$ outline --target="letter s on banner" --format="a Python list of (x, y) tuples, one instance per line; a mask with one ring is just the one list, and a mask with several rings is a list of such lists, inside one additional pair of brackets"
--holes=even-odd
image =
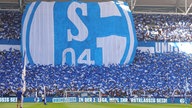
[(53, 65), (57, 64), (61, 65), (66, 63), (75, 65), (79, 64), (98, 65), (120, 64), (124, 64), (131, 63), (133, 60), (136, 52), (137, 44), (136, 32), (135, 29), (132, 14), (127, 3), (120, 1), (116, 2), (112, 1), (104, 2), (79, 2), (75, 1), (65, 2), (41, 2), (35, 2), (28, 4), (23, 15), (22, 24), (22, 44), (21, 46), (23, 54), (26, 51), (28, 63), (35, 64), (39, 64), (46, 65), (53, 64)]

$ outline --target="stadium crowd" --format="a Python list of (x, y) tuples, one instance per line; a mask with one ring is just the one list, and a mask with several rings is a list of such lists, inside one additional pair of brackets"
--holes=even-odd
[[(151, 53), (137, 51), (135, 59), (133, 63), (129, 65), (111, 65), (107, 67), (103, 66), (87, 65), (82, 64), (77, 66), (61, 65), (51, 66), (53, 65), (27, 65), (27, 74), (26, 78), (27, 86), (27, 90), (25, 96), (33, 96), (36, 89), (38, 90), (39, 96), (43, 91), (44, 84), (47, 88), (47, 96), (63, 96), (64, 90), (71, 91), (101, 91), (104, 96), (126, 96), (130, 95), (134, 96), (161, 97), (168, 97), (172, 96), (174, 91), (175, 91), (174, 95), (184, 96), (186, 89), (192, 90), (192, 87), (187, 85), (192, 83), (191, 74), (192, 62), (191, 55), (187, 55), (183, 53), (174, 52), (162, 54), (149, 54)], [(0, 74), (1, 78), (0, 83), (0, 90), (1, 96), (13, 96), (18, 87), (22, 87), (21, 82), (21, 74), (23, 66), (21, 60), (21, 55), (19, 50), (10, 49), (10, 51), (0, 51)]]
[[(172, 15), (148, 14), (134, 14), (135, 25), (137, 34), (138, 40), (143, 41), (169, 41), (192, 41), (192, 16), (190, 15)], [(0, 11), (0, 39), (20, 39), (21, 25), (22, 13), (15, 11)]]
[(151, 14), (134, 14), (135, 23), (138, 40), (153, 41), (174, 41), (179, 42), (188, 41), (192, 41), (192, 16), (190, 15), (165, 15), (155, 14), (157, 15)]
[[(103, 66), (85, 65), (72, 66), (66, 65), (59, 65), (55, 66), (49, 65), (27, 65), (27, 74), (26, 78), (27, 86), (27, 90), (24, 96), (33, 96), (37, 88), (37, 90), (39, 95), (41, 95), (43, 91), (43, 85), (47, 86), (47, 96), (63, 96), (65, 90), (75, 91), (82, 90), (86, 91), (90, 90), (95, 91), (101, 91), (104, 96), (127, 96), (129, 95), (141, 97), (141, 96), (156, 97), (170, 97), (173, 95), (184, 96), (186, 89), (192, 90), (192, 86), (190, 84), (187, 88), (187, 85), (192, 83), (191, 75), (192, 63), (191, 55), (187, 55), (183, 53), (172, 52), (168, 53), (160, 54), (151, 54), (147, 52), (143, 52), (137, 51), (135, 59), (133, 63), (129, 65), (116, 65), (114, 64), (107, 67)], [(154, 15), (138, 14), (134, 14), (135, 24), (137, 35), (139, 41), (192, 41), (192, 16), (174, 15)], [(21, 54), (19, 50), (10, 49), (9, 51), (0, 51), (0, 96), (15, 96), (16, 91), (18, 87), (22, 87), (21, 82), (21, 76), (23, 65), (21, 58)], [(21, 20), (22, 14), (18, 12), (14, 11), (0, 11), (0, 39), (16, 39), (16, 40), (20, 39), (21, 24)]]
[(21, 25), (22, 13), (17, 11), (0, 11), (0, 39), (8, 39), (6, 40), (13, 39), (20, 39), (21, 33), (20, 34), (21, 30)]

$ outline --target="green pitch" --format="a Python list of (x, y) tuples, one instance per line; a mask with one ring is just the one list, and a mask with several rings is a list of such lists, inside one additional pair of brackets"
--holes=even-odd
[[(122, 104), (114, 103), (48, 103), (47, 105), (43, 105), (43, 103), (24, 103), (24, 108), (192, 108), (192, 105), (180, 104), (135, 104), (129, 103), (124, 104), (120, 103)], [(0, 108), (16, 108), (16, 103), (0, 103)]]

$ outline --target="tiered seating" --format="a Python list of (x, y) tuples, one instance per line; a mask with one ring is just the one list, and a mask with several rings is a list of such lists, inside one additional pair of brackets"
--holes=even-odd
[(191, 15), (185, 16), (187, 15), (152, 15), (140, 14), (136, 14), (134, 15), (136, 28), (137, 32), (138, 40), (163, 41), (192, 41), (192, 17)]
[(0, 11), (0, 39), (20, 39), (21, 33), (20, 34), (21, 30), (21, 24), (22, 14), (20, 12), (16, 11)]
[[(154, 14), (156, 15), (150, 14), (152, 15), (146, 14), (134, 14), (135, 25), (138, 39), (139, 40), (144, 41), (142, 40), (153, 41), (192, 41), (192, 16), (190, 15), (162, 15)], [(22, 13), (15, 11), (0, 11), (0, 39), (20, 39)]]
[[(189, 84), (192, 83), (191, 79), (192, 71), (191, 73), (192, 62), (191, 55), (186, 55), (183, 53), (175, 53), (153, 54), (145, 53), (137, 51), (136, 57), (133, 64), (127, 65), (110, 65), (109, 67), (101, 66), (96, 66), (80, 65), (76, 66), (62, 65), (55, 66), (49, 65), (44, 66), (42, 65), (27, 65), (27, 74), (26, 78), (27, 82), (27, 87), (26, 96), (31, 96), (37, 87), (39, 93), (42, 93), (43, 85), (46, 85), (48, 88), (47, 94), (50, 96), (56, 95), (61, 97), (64, 90), (100, 90), (103, 94), (113, 96), (125, 96), (131, 94), (139, 96), (143, 96), (143, 94), (154, 97), (160, 97), (171, 96), (173, 91), (177, 89), (181, 90), (176, 92), (181, 95), (184, 94), (186, 87), (186, 78)], [(138, 40), (143, 41), (192, 41), (192, 16), (172, 15), (156, 15), (134, 14)], [(0, 51), (0, 95), (7, 96), (15, 93), (17, 88), (22, 86), (21, 83), (21, 74), (23, 66), (22, 65), (21, 55), (19, 50), (10, 49), (9, 51)], [(0, 11), (0, 39), (20, 39), (21, 24), (21, 20), (22, 14), (18, 12), (8, 11)], [(189, 89), (192, 90), (192, 86), (189, 86)]]

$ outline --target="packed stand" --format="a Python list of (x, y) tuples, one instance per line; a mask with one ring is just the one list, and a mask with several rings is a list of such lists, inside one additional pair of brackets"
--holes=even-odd
[[(137, 51), (136, 57), (133, 63), (129, 65), (110, 65), (109, 67), (101, 66), (89, 65), (91, 66), (85, 65), (72, 66), (66, 65), (58, 65), (54, 66), (50, 65), (27, 65), (27, 74), (26, 78), (27, 86), (27, 90), (25, 94), (28, 97), (33, 96), (37, 88), (39, 96), (43, 91), (44, 84), (47, 88), (47, 96), (64, 96), (64, 91), (90, 91), (88, 90), (97, 91), (101, 91), (104, 96), (112, 96), (110, 97), (121, 96), (123, 97), (128, 95), (142, 97), (142, 96), (151, 97), (170, 97), (174, 95), (184, 96), (186, 89), (186, 87), (191, 91), (192, 89), (191, 82), (192, 84), (191, 74), (192, 62), (191, 55), (186, 55), (183, 53), (176, 53), (176, 52), (161, 54), (151, 54)], [(4, 51), (0, 52), (0, 96), (13, 96), (16, 91), (18, 87), (22, 87), (21, 82), (21, 76), (22, 68), (21, 55), (19, 51), (11, 49), (10, 51)], [(190, 85), (187, 87), (186, 84)]]
[(20, 36), (21, 30), (21, 25), (22, 13), (17, 11), (0, 11), (0, 39), (20, 39), (21, 35)]
[[(184, 41), (192, 41), (192, 16), (190, 15), (173, 15), (147, 14), (133, 14), (134, 18), (137, 35), (138, 40), (141, 41), (175, 41), (179, 42)], [(0, 11), (0, 39), (20, 39), (21, 33), (20, 35), (21, 29), (21, 25), (22, 13), (21, 13), (17, 11)]]
[(174, 41), (179, 42), (188, 41), (192, 41), (192, 15), (165, 15), (155, 14), (157, 15), (151, 14), (134, 14), (134, 17), (136, 29), (138, 40), (151, 41)]

